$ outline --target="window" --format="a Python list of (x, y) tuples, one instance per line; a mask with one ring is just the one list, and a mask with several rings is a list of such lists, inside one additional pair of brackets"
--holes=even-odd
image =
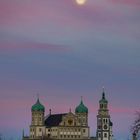
[(107, 137), (107, 133), (104, 133), (104, 137), (106, 138)]
[(42, 130), (40, 127), (39, 129), (40, 133)]
[(102, 122), (100, 118), (98, 119), (98, 123), (100, 126)]
[(108, 105), (104, 104), (104, 108), (107, 108), (107, 106)]
[(104, 129), (107, 129), (108, 128), (107, 125), (104, 125)]
[(100, 104), (100, 108), (102, 109), (103, 108), (103, 104)]
[(68, 120), (68, 124), (71, 125), (73, 124), (73, 120), (69, 119), (71, 120)]
[(87, 130), (83, 129), (83, 133), (87, 132), (85, 131)]
[(101, 133), (98, 133), (98, 137), (101, 137)]

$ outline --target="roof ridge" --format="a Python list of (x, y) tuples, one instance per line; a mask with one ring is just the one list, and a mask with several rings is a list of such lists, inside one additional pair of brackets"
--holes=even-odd
[(49, 116), (60, 115), (65, 115), (69, 113), (60, 113), (58, 114), (52, 114)]

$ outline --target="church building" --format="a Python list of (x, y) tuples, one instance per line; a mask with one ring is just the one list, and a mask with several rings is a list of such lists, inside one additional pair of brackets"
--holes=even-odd
[(69, 113), (52, 114), (50, 109), (49, 115), (45, 116), (45, 107), (43, 106), (38, 98), (35, 104), (32, 106), (31, 111), (32, 116), (31, 119), (30, 132), (29, 136), (24, 136), (24, 132), (23, 135), (23, 140), (76, 140), (74, 139), (81, 140), (91, 140), (89, 139), (96, 140), (112, 140), (113, 135), (112, 133), (112, 129), (113, 123), (111, 122), (108, 107), (108, 101), (106, 100), (104, 90), (102, 94), (102, 98), (99, 102), (99, 108), (97, 118), (97, 128), (96, 137), (90, 137), (90, 128), (88, 124), (88, 109), (84, 104), (82, 97), (80, 103), (75, 109), (75, 113), (73, 113), (70, 108)]

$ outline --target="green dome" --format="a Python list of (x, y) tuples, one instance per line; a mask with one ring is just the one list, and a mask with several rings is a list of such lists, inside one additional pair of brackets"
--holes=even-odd
[(88, 108), (84, 105), (82, 99), (81, 102), (79, 105), (79, 106), (76, 107), (75, 112), (78, 113), (88, 113)]
[(44, 112), (45, 111), (45, 107), (40, 103), (39, 98), (36, 103), (33, 105), (31, 110), (34, 111), (43, 111)]
[(99, 104), (104, 103), (108, 103), (107, 99), (106, 101), (104, 90), (102, 94), (102, 98), (99, 102), (101, 103)]

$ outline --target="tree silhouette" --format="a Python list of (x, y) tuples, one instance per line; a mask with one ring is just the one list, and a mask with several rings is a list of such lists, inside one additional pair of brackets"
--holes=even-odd
[(0, 132), (0, 140), (2, 140), (2, 134)]
[(132, 125), (131, 129), (132, 133), (135, 133), (137, 137), (137, 140), (140, 140), (140, 110), (138, 111), (136, 111), (135, 115), (136, 113), (136, 117)]

